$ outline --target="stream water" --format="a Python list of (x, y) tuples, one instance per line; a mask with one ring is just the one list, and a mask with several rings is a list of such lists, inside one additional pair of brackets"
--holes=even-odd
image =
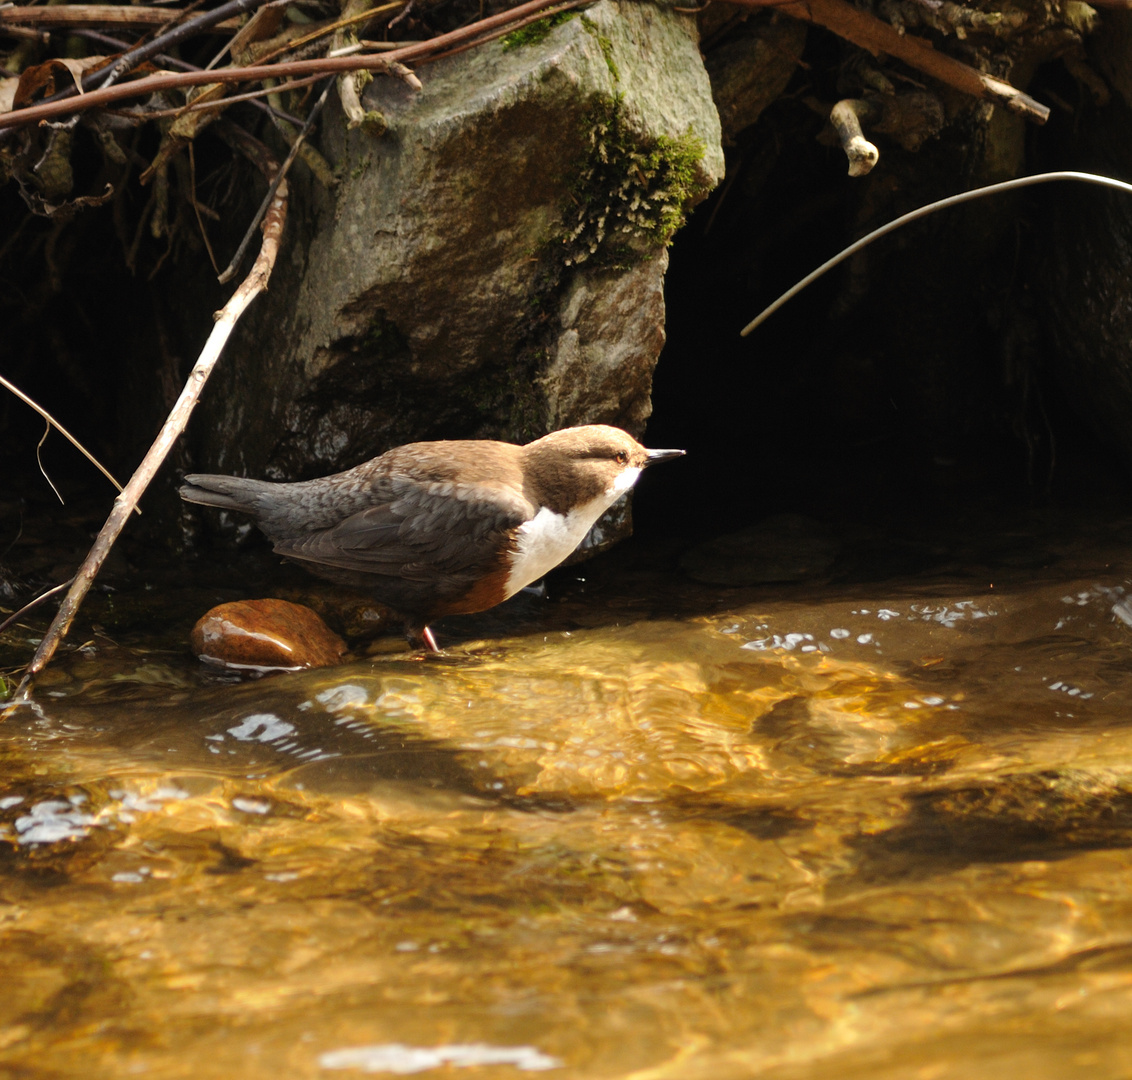
[[(493, 615), (441, 625), (441, 657), (382, 651), (333, 668), (233, 684), (201, 670), (187, 650), (187, 626), (220, 595), (191, 576), (93, 598), (88, 622), (38, 684), (34, 704), (10, 711), (0, 728), (0, 1076), (287, 1078), (396, 1074), (509, 1077), (537, 1071), (564, 1078), (1001, 1078), (1132, 1076), (1132, 711), (1132, 607), (1123, 600), (1132, 572), (1132, 519), (1102, 521), (986, 523), (884, 549), (865, 536), (822, 581), (731, 590), (694, 584), (676, 572), (674, 551), (634, 546), (560, 576), (548, 602), (527, 597)], [(3, 658), (13, 668), (43, 630), (34, 618), (3, 636)]]

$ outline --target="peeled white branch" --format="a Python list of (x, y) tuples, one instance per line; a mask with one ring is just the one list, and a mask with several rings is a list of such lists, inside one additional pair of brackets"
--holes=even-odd
[(879, 162), (879, 149), (864, 137), (860, 121), (870, 117), (873, 110), (867, 101), (856, 99), (845, 99), (835, 104), (829, 117), (849, 162), (848, 172), (851, 177), (865, 176)]

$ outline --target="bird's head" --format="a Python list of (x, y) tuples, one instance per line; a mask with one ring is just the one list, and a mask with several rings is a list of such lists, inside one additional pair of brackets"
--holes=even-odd
[(651, 464), (685, 455), (684, 450), (649, 450), (621, 429), (604, 425), (587, 425), (556, 431), (523, 447), (524, 472), (534, 487), (540, 502), (561, 513), (600, 499), (610, 505), (633, 487), (644, 468)]

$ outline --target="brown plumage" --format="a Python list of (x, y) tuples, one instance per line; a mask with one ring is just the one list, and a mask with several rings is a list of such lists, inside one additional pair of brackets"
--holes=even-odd
[(249, 514), (280, 554), (300, 562), (321, 577), (366, 588), (405, 618), (409, 639), (436, 648), (427, 623), (443, 615), (477, 612), (493, 606), (544, 574), (570, 554), (600, 515), (631, 488), (642, 468), (653, 462), (681, 455), (683, 451), (649, 451), (618, 428), (592, 425), (558, 431), (524, 446), (499, 442), (462, 440), (413, 443), (396, 448), (346, 472), (306, 482), (275, 483), (215, 475), (188, 475), (179, 493), (184, 500)]

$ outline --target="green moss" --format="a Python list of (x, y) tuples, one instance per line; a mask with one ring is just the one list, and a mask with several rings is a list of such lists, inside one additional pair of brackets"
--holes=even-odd
[(619, 70), (613, 56), (613, 44), (611, 39), (601, 33), (597, 24), (587, 16), (583, 14), (581, 18), (581, 24), (587, 32), (596, 38), (611, 76), (615, 82), (620, 82)]
[(378, 110), (368, 110), (364, 115), (361, 125), (364, 132), (368, 135), (375, 138), (385, 134), (388, 129), (388, 122), (384, 114)]
[(708, 189), (699, 166), (707, 147), (690, 130), (678, 137), (646, 138), (629, 126), (619, 97), (599, 102), (582, 123), (583, 137), (590, 147), (571, 184), (571, 200), (564, 214), (565, 232), (557, 239), (564, 246), (566, 266), (593, 260), (601, 265), (626, 266), (667, 245), (684, 220), (686, 209), (705, 195)]
[(504, 51), (510, 51), (525, 46), (541, 43), (550, 34), (551, 30), (577, 16), (577, 11), (560, 11), (522, 27), (505, 36), (502, 41)]

